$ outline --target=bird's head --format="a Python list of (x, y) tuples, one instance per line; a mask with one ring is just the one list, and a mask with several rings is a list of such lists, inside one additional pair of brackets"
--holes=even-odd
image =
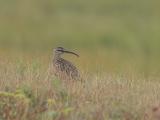
[(58, 47), (54, 49), (54, 54), (59, 56), (65, 53), (72, 54), (78, 57), (79, 57), (79, 55), (73, 52), (67, 50), (62, 47)]

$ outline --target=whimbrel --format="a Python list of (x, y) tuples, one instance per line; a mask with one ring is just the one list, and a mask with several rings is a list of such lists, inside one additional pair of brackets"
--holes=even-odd
[(62, 47), (58, 47), (54, 49), (54, 53), (53, 64), (54, 73), (57, 78), (58, 76), (58, 79), (63, 80), (79, 80), (80, 78), (79, 72), (77, 68), (70, 62), (66, 60), (61, 57), (62, 54), (67, 53), (72, 54), (78, 57), (79, 57), (79, 55), (73, 52), (66, 50)]

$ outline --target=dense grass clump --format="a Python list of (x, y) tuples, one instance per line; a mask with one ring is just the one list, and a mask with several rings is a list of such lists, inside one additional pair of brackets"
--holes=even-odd
[(27, 109), (28, 110), (30, 100), (25, 97), (25, 96), (21, 94), (16, 94), (5, 92), (1, 92), (0, 95), (0, 116), (1, 116), (0, 118), (3, 120), (3, 119), (7, 120), (22, 119), (25, 117), (26, 113)]
[[(159, 104), (160, 94), (160, 90), (158, 78), (149, 76), (147, 80), (144, 76), (139, 76), (136, 74), (119, 73), (117, 74), (105, 72), (101, 73), (89, 74), (82, 75), (85, 81), (84, 83), (76, 82), (66, 84), (61, 81), (56, 79), (52, 74), (52, 68), (43, 67), (47, 65), (47, 63), (43, 66), (33, 64), (26, 60), (26, 62), (17, 63), (13, 61), (9, 62), (4, 61), (0, 63), (1, 67), (0, 72), (0, 91), (1, 89), (0, 98), (0, 114), (1, 118), (5, 119), (16, 120), (26, 119), (31, 120), (63, 120), (61, 119), (70, 120), (98, 120), (109, 120), (107, 119), (116, 120), (138, 120), (136, 119), (147, 120), (154, 118), (154, 110), (159, 115), (158, 108), (153, 106)], [(32, 62), (37, 62), (33, 60)]]

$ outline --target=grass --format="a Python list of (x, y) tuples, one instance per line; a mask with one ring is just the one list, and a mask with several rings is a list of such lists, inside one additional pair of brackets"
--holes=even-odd
[(17, 49), (23, 51), (28, 50), (42, 50), (42, 51), (50, 49), (56, 46), (64, 46), (72, 48), (86, 49), (91, 51), (97, 48), (103, 47), (107, 50), (115, 50), (120, 52), (120, 54), (124, 54), (126, 52), (129, 54), (137, 54), (142, 53), (142, 55), (149, 52), (149, 54), (159, 57), (159, 33), (160, 29), (159, 20), (160, 20), (159, 11), (160, 11), (157, 0), (142, 0), (128, 1), (124, 0), (118, 1), (119, 0), (114, 0), (104, 1), (106, 0), (94, 1), (88, 0), (76, 1), (70, 0), (66, 2), (65, 0), (58, 1), (58, 0), (53, 1), (51, 0), (41, 1), (43, 0), (13, 1), (6, 1), (2, 0), (0, 3), (0, 12), (1, 10), (0, 18), (0, 47), (8, 49)]
[[(8, 61), (4, 59), (0, 63), (1, 68), (0, 71), (0, 97), (4, 99), (4, 101), (0, 100), (0, 113), (1, 119), (4, 119), (6, 114), (8, 115), (8, 118), (18, 120), (22, 119), (39, 120), (63, 120), (61, 119), (70, 120), (98, 120), (138, 120), (146, 120), (152, 119), (153, 114), (152, 110), (155, 105), (159, 103), (160, 95), (159, 90), (160, 92), (159, 80), (158, 82), (159, 77), (149, 76), (147, 80), (143, 75), (139, 76), (132, 71), (132, 74), (122, 73), (114, 73), (102, 72), (83, 75), (85, 83), (75, 82), (76, 83), (65, 84), (53, 76), (51, 66), (46, 63), (42, 62), (38, 62), (33, 59), (29, 60), (17, 61), (12, 60)], [(18, 111), (22, 109), (25, 111), (22, 116), (16, 116)], [(11, 106), (10, 112), (4, 109), (8, 108), (8, 106)], [(17, 107), (13, 108), (15, 104)], [(28, 102), (24, 102), (27, 100)], [(16, 97), (21, 96), (23, 97)], [(15, 114), (8, 114), (13, 113)]]
[[(23, 120), (83, 120), (153, 120), (155, 117), (160, 118), (160, 109), (159, 105), (160, 93), (159, 79), (160, 63), (159, 65), (160, 55), (159, 53), (160, 49), (160, 28), (159, 1), (155, 0), (136, 0), (132, 1), (122, 0), (101, 0), (97, 1), (93, 0), (33, 0), (1, 0), (0, 3), (0, 88), (0, 120)], [(79, 59), (68, 56), (64, 57), (73, 61), (84, 74), (81, 74), (85, 80), (85, 86), (78, 82), (73, 83), (66, 85), (52, 75), (51, 65), (52, 53), (52, 49), (58, 46), (62, 46), (75, 51), (81, 55)]]

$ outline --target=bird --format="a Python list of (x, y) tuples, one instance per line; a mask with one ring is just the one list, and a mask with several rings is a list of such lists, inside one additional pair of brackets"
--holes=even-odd
[(73, 52), (69, 51), (62, 47), (58, 47), (54, 49), (53, 50), (53, 54), (54, 52), (53, 59), (53, 70), (54, 74), (58, 79), (67, 81), (74, 80), (80, 80), (80, 74), (78, 69), (76, 69), (78, 68), (74, 66), (74, 64), (69, 61), (62, 58), (62, 55), (65, 53), (71, 54), (77, 56), (75, 57), (79, 57), (79, 55)]

